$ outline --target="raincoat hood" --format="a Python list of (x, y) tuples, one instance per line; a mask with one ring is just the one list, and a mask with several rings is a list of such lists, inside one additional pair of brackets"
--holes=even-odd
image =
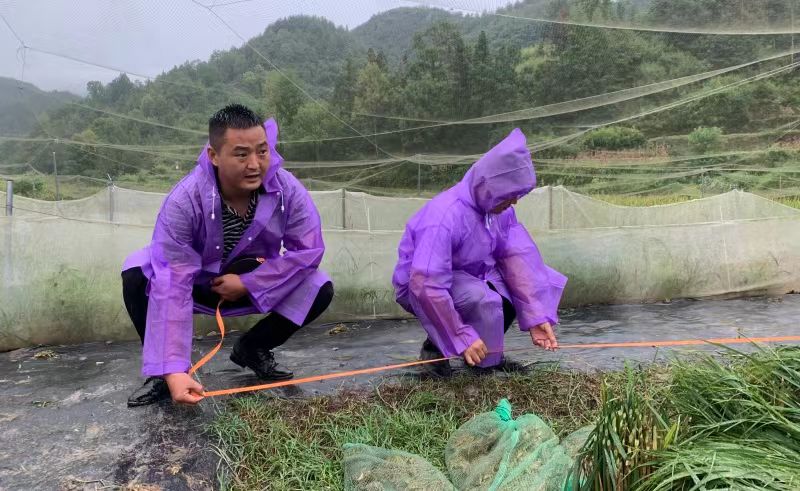
[(536, 178), (531, 156), (526, 144), (526, 137), (518, 127), (512, 131), (507, 137), (491, 149), (473, 165), (465, 175), (460, 184), (465, 192), (460, 193), (464, 199), (468, 200), (484, 214), (488, 213), (503, 201), (512, 198), (520, 198), (533, 190), (536, 184)]

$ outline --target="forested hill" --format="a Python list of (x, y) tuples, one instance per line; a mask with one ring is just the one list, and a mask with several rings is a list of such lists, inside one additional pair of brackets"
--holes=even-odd
[[(187, 62), (144, 84), (122, 75), (110, 83), (89, 82), (87, 95), (80, 103), (49, 110), (43, 120), (45, 127), (31, 129), (31, 135), (68, 140), (62, 152), (65, 172), (102, 176), (130, 172), (120, 162), (144, 171), (188, 159), (202, 141), (208, 116), (226, 102), (242, 102), (279, 119), (282, 141), (309, 141), (284, 148), (292, 160), (338, 160), (384, 157), (373, 145), (398, 156), (417, 152), (468, 153), (482, 151), (508, 129), (511, 123), (447, 127), (409, 132), (408, 128), (430, 121), (456, 121), (585, 98), (660, 82), (746, 62), (791, 47), (791, 36), (744, 36), (688, 35), (588, 27), (530, 21), (540, 17), (584, 23), (695, 26), (712, 18), (715, 26), (768, 26), (785, 21), (790, 0), (764, 2), (765, 7), (742, 10), (740, 0), (527, 0), (494, 15), (468, 15), (427, 8), (402, 8), (383, 13), (350, 31), (321, 18), (302, 16), (281, 20), (270, 25), (247, 46), (214, 53), (208, 60)], [(773, 118), (800, 110), (800, 90), (790, 73), (677, 107), (656, 117), (631, 119), (629, 124), (649, 137), (689, 132), (699, 126), (716, 126), (727, 132), (747, 131), (771, 126)], [(552, 118), (516, 122), (537, 138), (546, 138), (568, 128), (605, 121), (654, 106), (698, 87), (692, 86), (650, 98)], [(25, 161), (34, 151), (29, 143), (5, 143), (5, 152), (14, 161)], [(358, 132), (388, 134), (377, 139), (328, 140), (354, 136)], [(711, 87), (731, 80), (718, 77), (704, 83)], [(3, 133), (27, 132), (22, 125)]]

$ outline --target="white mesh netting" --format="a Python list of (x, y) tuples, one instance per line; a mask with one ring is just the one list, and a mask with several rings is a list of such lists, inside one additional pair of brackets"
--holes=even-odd
[[(531, 230), (546, 260), (570, 278), (562, 306), (603, 303), (655, 301), (673, 298), (768, 292), (781, 293), (800, 289), (800, 211), (751, 194), (737, 191), (689, 202), (653, 207), (628, 207), (611, 205), (559, 188), (544, 187), (533, 192), (516, 206), (519, 219)], [(0, 218), (4, 298), (0, 311), (0, 348), (43, 342), (73, 342), (111, 337), (129, 337), (132, 332), (121, 301), (119, 271), (126, 254), (148, 243), (162, 195), (115, 188), (78, 201), (54, 203), (16, 197), (13, 217)], [(426, 202), (416, 198), (389, 198), (339, 191), (311, 193), (323, 217), (326, 252), (322, 267), (332, 275), (338, 292), (327, 319), (349, 319), (405, 315), (395, 302), (390, 280), (397, 257), (396, 249), (406, 220)], [(113, 224), (109, 197), (113, 196)]]
[(370, 0), (279, 2), (244, 0), (128, 1), (0, 0), (0, 176), (15, 180), (13, 218), (0, 218), (4, 302), (0, 305), (0, 349), (40, 342), (61, 342), (131, 336), (121, 299), (118, 272), (124, 256), (147, 242), (164, 193), (190, 170), (206, 137), (208, 116), (228, 102), (242, 103), (280, 122), (280, 149), (287, 167), (312, 191), (324, 225), (327, 250), (323, 265), (335, 277), (337, 296), (328, 319), (404, 315), (394, 303), (390, 280), (400, 234), (408, 218), (431, 196), (457, 182), (470, 164), (515, 127), (523, 129), (534, 156), (540, 188), (519, 203), (516, 214), (532, 231), (548, 262), (570, 276), (564, 306), (796, 290), (798, 210), (800, 191), (800, 87), (797, 81), (797, 0)]

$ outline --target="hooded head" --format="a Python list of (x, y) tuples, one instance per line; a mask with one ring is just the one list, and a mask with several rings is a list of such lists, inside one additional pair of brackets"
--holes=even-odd
[(483, 213), (489, 213), (500, 205), (507, 201), (520, 198), (532, 191), (536, 184), (536, 178), (530, 152), (527, 147), (525, 135), (517, 128), (476, 162), (466, 174), (462, 182), (469, 190), (472, 201)]
[(210, 176), (217, 175), (223, 188), (228, 188), (228, 192), (249, 192), (262, 185), (269, 190), (275, 175), (282, 164), (283, 159), (277, 151), (278, 129), (274, 118), (264, 122), (250, 110), (241, 105), (229, 105), (218, 112), (209, 120), (209, 141), (204, 147), (197, 159), (198, 165), (206, 170)]

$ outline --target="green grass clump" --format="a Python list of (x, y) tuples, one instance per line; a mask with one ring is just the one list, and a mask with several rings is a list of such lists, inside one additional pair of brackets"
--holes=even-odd
[(663, 391), (641, 394), (633, 380), (639, 376), (629, 371), (629, 381), (623, 395), (612, 397), (604, 387), (602, 406), (596, 427), (583, 449), (576, 468), (578, 479), (573, 480), (582, 490), (634, 490), (651, 491), (674, 490), (765, 490), (784, 491), (800, 489), (800, 348), (782, 348), (748, 354), (732, 351), (722, 359), (704, 355), (694, 359), (678, 361), (669, 369), (669, 379)]
[(772, 351), (762, 351), (752, 355), (735, 353), (728, 362), (708, 357), (692, 362), (681, 362), (675, 367), (669, 402), (671, 411), (682, 416), (687, 422), (683, 437), (678, 444), (654, 455), (652, 463), (656, 469), (642, 485), (645, 490), (666, 490), (719, 489), (788, 491), (800, 489), (800, 348), (785, 348)]

